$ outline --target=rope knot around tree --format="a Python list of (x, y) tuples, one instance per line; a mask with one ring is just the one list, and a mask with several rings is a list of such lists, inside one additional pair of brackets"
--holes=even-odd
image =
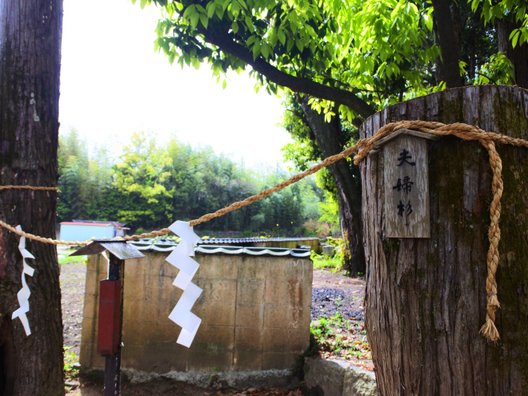
[[(487, 254), (487, 267), (486, 290), (487, 299), (486, 310), (486, 320), (480, 331), (485, 338), (494, 342), (498, 341), (500, 336), (495, 324), (496, 312), (500, 307), (497, 291), (496, 275), (500, 257), (499, 253), (501, 204), (504, 187), (502, 176), (502, 161), (496, 149), (496, 143), (519, 147), (528, 148), (528, 140), (507, 136), (499, 133), (485, 131), (475, 126), (463, 123), (446, 124), (439, 122), (413, 120), (411, 121), (400, 121), (387, 124), (378, 130), (372, 137), (358, 140), (355, 144), (337, 154), (333, 155), (304, 171), (295, 175), (284, 181), (257, 194), (231, 204), (214, 212), (206, 214), (198, 218), (189, 221), (191, 226), (199, 225), (259, 201), (289, 186), (314, 173), (339, 161), (354, 155), (353, 159), (354, 165), (359, 165), (375, 147), (376, 142), (400, 129), (409, 129), (437, 136), (454, 136), (465, 141), (477, 141), (487, 150), (489, 157), (489, 162), (492, 172), (492, 199), (489, 210), (490, 222), (488, 233), (489, 246)], [(0, 226), (21, 237), (47, 244), (56, 245), (85, 245), (91, 241), (66, 241), (43, 237), (20, 230), (0, 220)], [(163, 236), (170, 233), (169, 227), (150, 232), (123, 237), (127, 241)], [(16, 189), (58, 191), (58, 187), (23, 186), (5, 185), (0, 187), (0, 191)]]

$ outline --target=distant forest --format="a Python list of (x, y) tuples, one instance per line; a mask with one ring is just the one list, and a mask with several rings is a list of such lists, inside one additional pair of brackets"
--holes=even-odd
[[(78, 219), (118, 221), (124, 223), (135, 232), (139, 232), (166, 227), (176, 220), (190, 220), (252, 195), (287, 178), (289, 174), (283, 171), (263, 172), (246, 169), (224, 156), (216, 154), (209, 148), (196, 149), (172, 139), (160, 147), (155, 139), (142, 133), (134, 133), (117, 161), (113, 161), (105, 148), (90, 150), (86, 142), (81, 140), (75, 130), (60, 136), (59, 157), (59, 183), (58, 222)], [(308, 178), (257, 203), (200, 226), (199, 230), (215, 236), (235, 235), (240, 236), (258, 235), (285, 236), (314, 235), (324, 236), (338, 233), (337, 206), (330, 195), (319, 188), (314, 178)]]

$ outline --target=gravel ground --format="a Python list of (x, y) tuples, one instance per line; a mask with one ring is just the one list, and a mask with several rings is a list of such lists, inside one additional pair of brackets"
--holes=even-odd
[[(337, 353), (333, 350), (320, 352), (324, 358), (340, 358), (348, 360), (352, 363), (372, 371), (372, 364), (368, 352), (364, 351), (366, 343), (365, 339), (363, 301), (365, 284), (363, 279), (345, 277), (327, 270), (314, 270), (313, 293), (313, 299), (311, 315), (313, 321), (334, 316), (338, 313), (345, 320), (333, 325), (333, 330), (352, 345), (360, 345), (360, 352), (352, 354), (341, 351)], [(86, 266), (82, 263), (71, 263), (61, 265), (61, 281), (65, 347), (78, 354), (80, 349), (82, 316)], [(294, 396), (301, 395), (300, 390), (270, 390), (262, 391), (250, 389), (244, 392), (224, 391), (207, 391), (184, 385), (174, 389), (174, 384), (159, 384), (159, 389), (153, 393), (152, 388), (148, 391), (140, 386), (123, 386), (124, 394), (132, 395), (151, 394), (206, 395), (248, 395), (257, 396), (261, 395)], [(69, 395), (95, 395), (100, 394), (100, 385), (87, 383), (80, 386), (76, 380), (71, 381)]]
[(346, 319), (357, 321), (364, 321), (364, 309), (363, 304), (365, 283), (363, 279), (345, 277), (327, 270), (314, 270), (314, 275), (312, 295), (312, 302), (311, 319), (316, 320), (322, 317), (330, 317), (339, 312)]

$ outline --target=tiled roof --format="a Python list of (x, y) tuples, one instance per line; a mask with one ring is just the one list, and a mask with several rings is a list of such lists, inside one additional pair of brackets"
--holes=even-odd
[(202, 239), (199, 243), (200, 245), (204, 244), (211, 245), (226, 245), (237, 244), (260, 243), (287, 242), (300, 242), (305, 241), (318, 240), (318, 237), (279, 237), (271, 238), (251, 237), (246, 238), (212, 238)]
[[(210, 245), (204, 244), (208, 241), (202, 241), (195, 249), (196, 253), (211, 254), (247, 255), (259, 256), (262, 255), (281, 256), (304, 257), (310, 257), (310, 249), (300, 248), (291, 249), (287, 248), (259, 247), (226, 246)], [(158, 240), (150, 239), (142, 239), (142, 240), (128, 242), (141, 251), (166, 252), (172, 251), (177, 245), (175, 241), (167, 239)]]
[(298, 248), (294, 249), (284, 248), (258, 247), (247, 247), (225, 246), (198, 245), (195, 251), (200, 253), (213, 254), (228, 254), (237, 255), (244, 254), (256, 256), (264, 255), (279, 256), (310, 257), (310, 249), (304, 249)]

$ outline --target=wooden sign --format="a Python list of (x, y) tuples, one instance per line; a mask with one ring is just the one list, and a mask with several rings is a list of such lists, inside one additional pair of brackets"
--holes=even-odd
[(429, 188), (427, 140), (433, 137), (419, 132), (401, 129), (382, 141), (378, 145), (383, 144), (384, 201), (385, 226), (386, 236), (390, 238), (430, 238)]

